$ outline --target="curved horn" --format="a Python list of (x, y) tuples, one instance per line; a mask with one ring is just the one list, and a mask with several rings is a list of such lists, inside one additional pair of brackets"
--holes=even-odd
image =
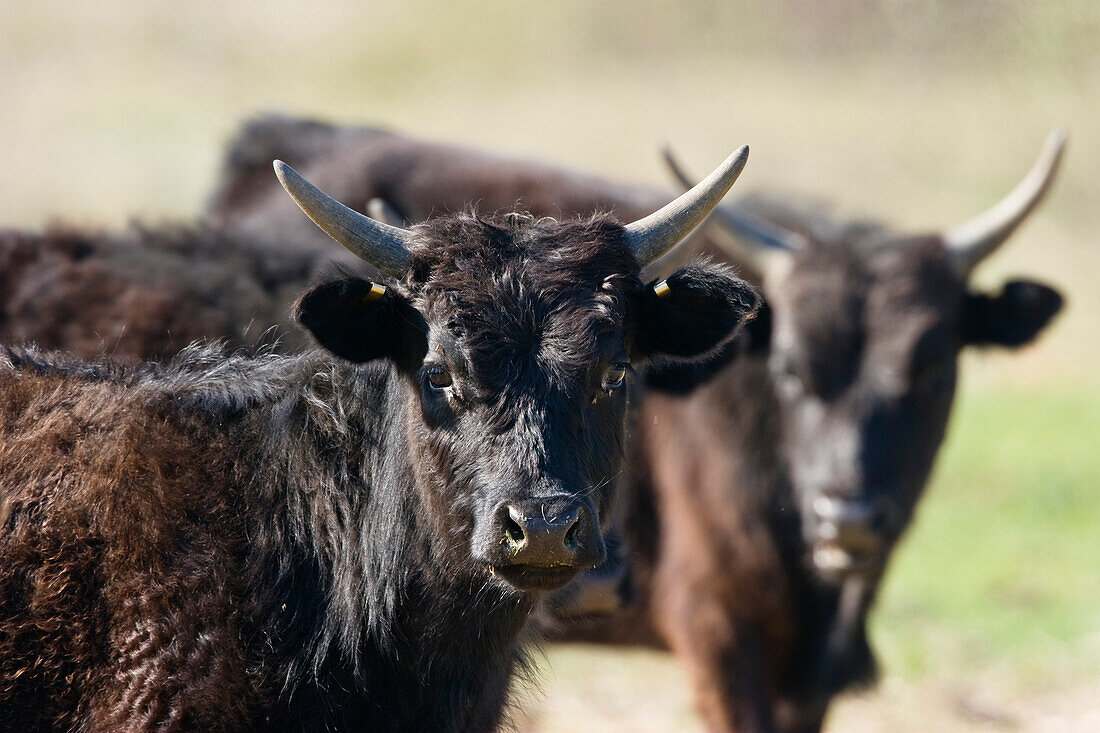
[[(802, 234), (781, 227), (731, 205), (718, 205), (708, 221), (708, 225), (720, 234), (716, 242), (739, 262), (761, 273), (772, 272), (787, 265), (790, 255), (807, 245)], [(686, 189), (692, 185), (690, 177), (667, 145), (662, 151), (662, 158), (672, 177)]]
[(1056, 174), (1065, 147), (1066, 133), (1056, 129), (1049, 135), (1036, 163), (1020, 183), (1001, 201), (977, 217), (942, 234), (945, 247), (956, 264), (957, 270), (964, 275), (970, 272), (979, 263), (995, 251), (1027, 217), (1043, 198)]
[[(720, 206), (715, 209), (712, 221), (727, 228), (737, 235), (755, 244), (772, 249), (795, 251), (805, 246), (805, 239), (801, 234), (781, 227), (754, 215), (731, 206)], [(676, 181), (686, 189), (692, 186), (691, 180), (669, 147), (665, 147), (662, 151), (663, 160)]]
[(376, 221), (343, 205), (304, 179), (290, 166), (280, 160), (275, 160), (273, 165), (278, 179), (294, 201), (319, 228), (358, 257), (376, 267), (381, 271), (395, 277), (403, 277), (408, 270), (410, 257), (407, 245), (410, 235), (407, 230)]
[(669, 252), (691, 232), (711, 211), (734, 183), (746, 164), (749, 151), (748, 146), (742, 146), (728, 158), (704, 180), (656, 212), (625, 226), (627, 240), (639, 264), (644, 268)]

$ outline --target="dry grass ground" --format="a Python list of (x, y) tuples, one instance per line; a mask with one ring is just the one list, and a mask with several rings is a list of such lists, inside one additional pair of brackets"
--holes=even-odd
[[(966, 396), (936, 483), (896, 564), (873, 624), (887, 674), (881, 689), (838, 705), (831, 729), (892, 731), (1095, 730), (1100, 686), (1100, 589), (1096, 574), (1100, 427), (1100, 246), (1095, 174), (1099, 169), (1100, 7), (1091, 2), (679, 2), (212, 2), (0, 0), (0, 223), (36, 227), (55, 217), (114, 226), (135, 215), (147, 220), (192, 215), (210, 186), (223, 142), (242, 118), (265, 108), (385, 125), (416, 134), (545, 158), (630, 181), (662, 183), (655, 148), (670, 141), (693, 166), (702, 170), (742, 142), (753, 145), (752, 160), (738, 189), (788, 192), (835, 201), (843, 213), (877, 215), (906, 227), (929, 228), (958, 222), (1000, 197), (1026, 169), (1050, 127), (1063, 123), (1072, 134), (1067, 164), (1049, 202), (1004, 252), (980, 272), (981, 282), (995, 285), (1005, 274), (1028, 273), (1065, 287), (1071, 307), (1042, 344), (1020, 355), (968, 359)], [(550, 651), (543, 696), (526, 705), (532, 730), (691, 730), (695, 724), (684, 681), (668, 658), (639, 652)]]
[[(577, 648), (557, 650), (550, 655), (552, 670), (546, 673), (540, 695), (532, 695), (517, 718), (517, 729), (526, 733), (568, 733), (577, 730), (631, 733), (704, 733), (691, 708), (688, 685), (681, 670), (670, 657), (651, 652)], [(874, 691), (844, 697), (833, 707), (826, 730), (853, 733), (1094, 733), (1100, 729), (1100, 707), (1096, 699), (1100, 677), (1094, 677), (1069, 687), (1022, 696), (1008, 694), (980, 683), (955, 686), (936, 679), (914, 680), (888, 674)]]

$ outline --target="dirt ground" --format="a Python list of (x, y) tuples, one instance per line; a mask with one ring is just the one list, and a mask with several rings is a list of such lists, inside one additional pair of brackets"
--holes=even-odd
[[(1095, 733), (1100, 730), (1100, 676), (1069, 681), (1062, 687), (1024, 695), (998, 683), (994, 674), (977, 675), (967, 684), (939, 679), (908, 680), (887, 674), (875, 689), (842, 697), (833, 707), (825, 730), (831, 733), (991, 733), (1003, 731), (1018, 733)], [(521, 733), (562, 733), (580, 731), (619, 733), (692, 733), (703, 730), (693, 711), (687, 679), (672, 657), (657, 652), (576, 647), (552, 649), (543, 663), (538, 692), (529, 691), (517, 705), (516, 724)]]

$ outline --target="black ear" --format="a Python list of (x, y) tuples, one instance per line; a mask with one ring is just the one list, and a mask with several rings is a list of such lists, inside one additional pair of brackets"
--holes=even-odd
[(700, 358), (717, 348), (734, 334), (738, 326), (756, 311), (761, 300), (752, 286), (733, 275), (727, 267), (709, 263), (693, 263), (678, 270), (661, 283), (652, 283), (644, 289), (632, 328), (633, 355), (643, 358), (663, 356), (685, 359)]
[(1025, 280), (1015, 280), (1007, 283), (1000, 294), (991, 296), (986, 294), (972, 293), (968, 295), (963, 314), (963, 332), (964, 342), (973, 345), (999, 345), (1009, 347), (1019, 347), (1032, 341), (1060, 310), (1063, 304), (1063, 298), (1059, 292), (1038, 282)]
[(378, 287), (369, 281), (357, 278), (346, 278), (316, 286), (302, 296), (296, 305), (294, 315), (296, 320), (312, 333), (321, 346), (340, 357), (355, 362), (364, 362), (380, 358), (390, 358), (402, 368), (415, 369), (427, 353), (427, 327), (421, 314), (403, 297), (389, 288), (379, 296)]

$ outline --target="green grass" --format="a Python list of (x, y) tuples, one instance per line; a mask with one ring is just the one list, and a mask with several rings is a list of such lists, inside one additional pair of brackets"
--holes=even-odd
[(946, 450), (913, 529), (896, 558), (873, 623), (873, 633), (891, 669), (911, 677), (1015, 665), (1014, 684), (1022, 689), (1100, 670), (1100, 606), (1095, 602), (1100, 596), (1100, 391), (1087, 384), (1027, 389), (963, 390)]

